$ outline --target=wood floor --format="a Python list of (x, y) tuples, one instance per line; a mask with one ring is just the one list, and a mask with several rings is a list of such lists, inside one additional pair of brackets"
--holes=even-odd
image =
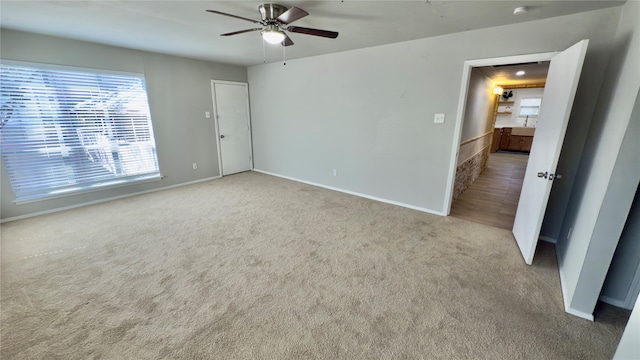
[(528, 155), (515, 153), (492, 153), (488, 159), (487, 167), (479, 177), (452, 205), (450, 216), (509, 230), (512, 229), (520, 193), (528, 159)]

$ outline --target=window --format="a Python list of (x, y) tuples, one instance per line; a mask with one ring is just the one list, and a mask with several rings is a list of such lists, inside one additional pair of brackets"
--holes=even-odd
[(520, 105), (519, 116), (538, 116), (541, 104), (542, 98), (522, 98)]
[(44, 65), (4, 62), (0, 66), (0, 135), (2, 155), (9, 178), (18, 203), (111, 186), (160, 178), (157, 156), (144, 79), (141, 75), (100, 72), (92, 70), (69, 68), (55, 68)]

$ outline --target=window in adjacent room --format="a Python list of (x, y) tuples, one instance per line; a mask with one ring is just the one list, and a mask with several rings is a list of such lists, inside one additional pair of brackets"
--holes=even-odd
[(115, 73), (104, 71), (2, 61), (0, 65), (0, 134), (2, 158), (18, 203), (137, 182), (159, 179), (160, 175), (144, 77), (137, 74)]
[(523, 117), (524, 116), (538, 116), (541, 104), (542, 98), (536, 97), (538, 98), (523, 98), (520, 103), (519, 116)]

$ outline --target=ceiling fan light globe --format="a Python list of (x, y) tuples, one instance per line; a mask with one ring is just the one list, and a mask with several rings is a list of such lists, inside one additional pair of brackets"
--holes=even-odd
[(266, 30), (261, 33), (264, 40), (269, 43), (272, 44), (278, 44), (282, 43), (285, 38), (285, 36), (283, 32), (276, 30)]

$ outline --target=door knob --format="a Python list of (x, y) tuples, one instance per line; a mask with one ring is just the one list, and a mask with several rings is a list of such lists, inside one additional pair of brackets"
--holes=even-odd
[(538, 171), (537, 176), (541, 178), (545, 178), (546, 179), (548, 175), (548, 172), (539, 172)]
[(221, 140), (222, 139), (226, 137), (224, 135), (220, 135)]

